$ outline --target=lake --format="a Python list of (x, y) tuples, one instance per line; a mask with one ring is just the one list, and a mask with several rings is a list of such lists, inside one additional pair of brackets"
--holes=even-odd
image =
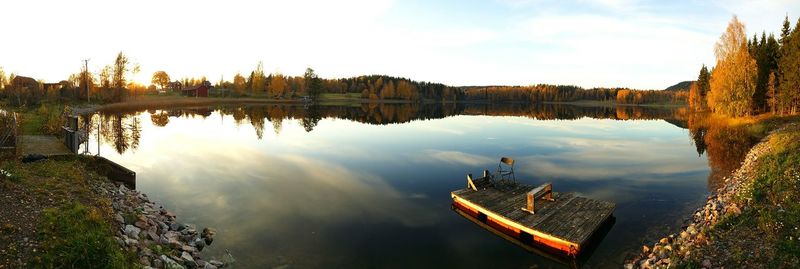
[(136, 188), (178, 214), (178, 221), (218, 229), (216, 240), (203, 253), (220, 258), (229, 249), (240, 268), (423, 268), (475, 268), (479, 267), (528, 268), (533, 265), (560, 265), (552, 260), (527, 251), (487, 231), (452, 211), (450, 191), (466, 186), (466, 174), (496, 169), (501, 156), (514, 157), (517, 180), (529, 184), (553, 183), (554, 192), (576, 192), (586, 197), (616, 202), (616, 223), (582, 263), (590, 267), (619, 268), (625, 258), (668, 232), (674, 232), (703, 202), (721, 173), (707, 157), (704, 131), (686, 128), (691, 121), (684, 108), (602, 107), (598, 108), (562, 105), (510, 105), (464, 104), (457, 105), (359, 104), (343, 106), (257, 105), (111, 111), (102, 111), (84, 119), (84, 127), (92, 130), (82, 152), (104, 156), (137, 172)]

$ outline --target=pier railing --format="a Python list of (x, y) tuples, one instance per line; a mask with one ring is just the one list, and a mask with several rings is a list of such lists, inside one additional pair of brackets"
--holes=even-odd
[(78, 153), (80, 144), (79, 136), (78, 131), (78, 116), (68, 116), (66, 119), (66, 124), (62, 128), (62, 132), (64, 139), (64, 143), (67, 148), (73, 153)]
[(0, 126), (3, 128), (0, 128), (0, 152), (11, 152), (15, 157), (18, 153), (19, 138), (19, 122), (17, 113), (12, 112), (0, 111)]

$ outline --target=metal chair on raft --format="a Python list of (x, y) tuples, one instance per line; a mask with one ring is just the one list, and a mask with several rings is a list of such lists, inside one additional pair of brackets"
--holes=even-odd
[(494, 175), (493, 176), (493, 185), (497, 188), (501, 190), (507, 190), (517, 186), (518, 184), (515, 177), (514, 172), (514, 165), (515, 161), (511, 158), (507, 157), (501, 157), (500, 162)]

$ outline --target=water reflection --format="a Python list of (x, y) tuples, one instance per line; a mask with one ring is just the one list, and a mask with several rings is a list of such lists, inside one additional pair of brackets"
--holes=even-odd
[(759, 140), (757, 136), (748, 131), (745, 125), (731, 125), (726, 120), (715, 118), (707, 114), (698, 113), (689, 115), (688, 124), (690, 134), (697, 149), (698, 154), (707, 153), (708, 157), (708, 164), (711, 168), (711, 172), (708, 178), (708, 187), (710, 191), (715, 191), (724, 184), (724, 179), (729, 176), (738, 168), (748, 152)]
[[(197, 107), (163, 110), (150, 109), (118, 110), (108, 110), (99, 112), (100, 118), (86, 117), (81, 119), (90, 130), (97, 130), (98, 124), (104, 143), (113, 144), (117, 153), (123, 153), (129, 149), (136, 150), (141, 132), (139, 118), (131, 116), (147, 111), (153, 125), (163, 127), (170, 123), (170, 118), (192, 118), (197, 117), (206, 118), (212, 115), (213, 110), (224, 116), (231, 116), (238, 127), (247, 120), (253, 128), (258, 139), (263, 139), (266, 122), (270, 121), (274, 134), (280, 134), (284, 120), (299, 119), (306, 132), (312, 132), (322, 118), (337, 118), (378, 125), (404, 123), (419, 120), (438, 119), (458, 115), (512, 116), (543, 120), (572, 120), (588, 117), (598, 119), (630, 120), (661, 119), (680, 126), (686, 121), (688, 114), (684, 108), (650, 108), (629, 106), (609, 107), (588, 107), (540, 104), (534, 105), (510, 104), (506, 105), (484, 104), (459, 104), (437, 105), (405, 104), (386, 104), (370, 103), (357, 106), (306, 106), (286, 104), (251, 106)], [(445, 131), (457, 133), (461, 131), (441, 129)]]
[(467, 104), (433, 105), (403, 105), (369, 104), (309, 107), (282, 104), (259, 106), (192, 107), (166, 110), (105, 111), (83, 119), (91, 131), (85, 147), (92, 154), (98, 153), (137, 172), (137, 187), (152, 198), (176, 210), (182, 221), (219, 228), (219, 238), (207, 251), (214, 256), (230, 249), (245, 269), (288, 265), (299, 268), (340, 267), (354, 268), (373, 267), (527, 267), (533, 265), (558, 266), (542, 256), (532, 255), (476, 227), (451, 211), (449, 192), (463, 186), (465, 173), (475, 173), (496, 166), (500, 155), (515, 156), (520, 181), (533, 185), (552, 180), (557, 191), (575, 191), (592, 198), (617, 202), (617, 222), (586, 264), (592, 267), (618, 267), (628, 250), (637, 250), (650, 230), (661, 227), (676, 228), (675, 220), (687, 215), (704, 201), (708, 168), (705, 158), (698, 158), (685, 129), (690, 116), (680, 109), (652, 109), (632, 107), (596, 108), (546, 105), (539, 106)]

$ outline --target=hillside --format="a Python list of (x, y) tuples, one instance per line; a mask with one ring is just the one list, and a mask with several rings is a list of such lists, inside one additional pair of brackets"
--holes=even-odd
[(666, 88), (665, 91), (688, 91), (691, 85), (694, 81), (683, 81), (671, 86)]

